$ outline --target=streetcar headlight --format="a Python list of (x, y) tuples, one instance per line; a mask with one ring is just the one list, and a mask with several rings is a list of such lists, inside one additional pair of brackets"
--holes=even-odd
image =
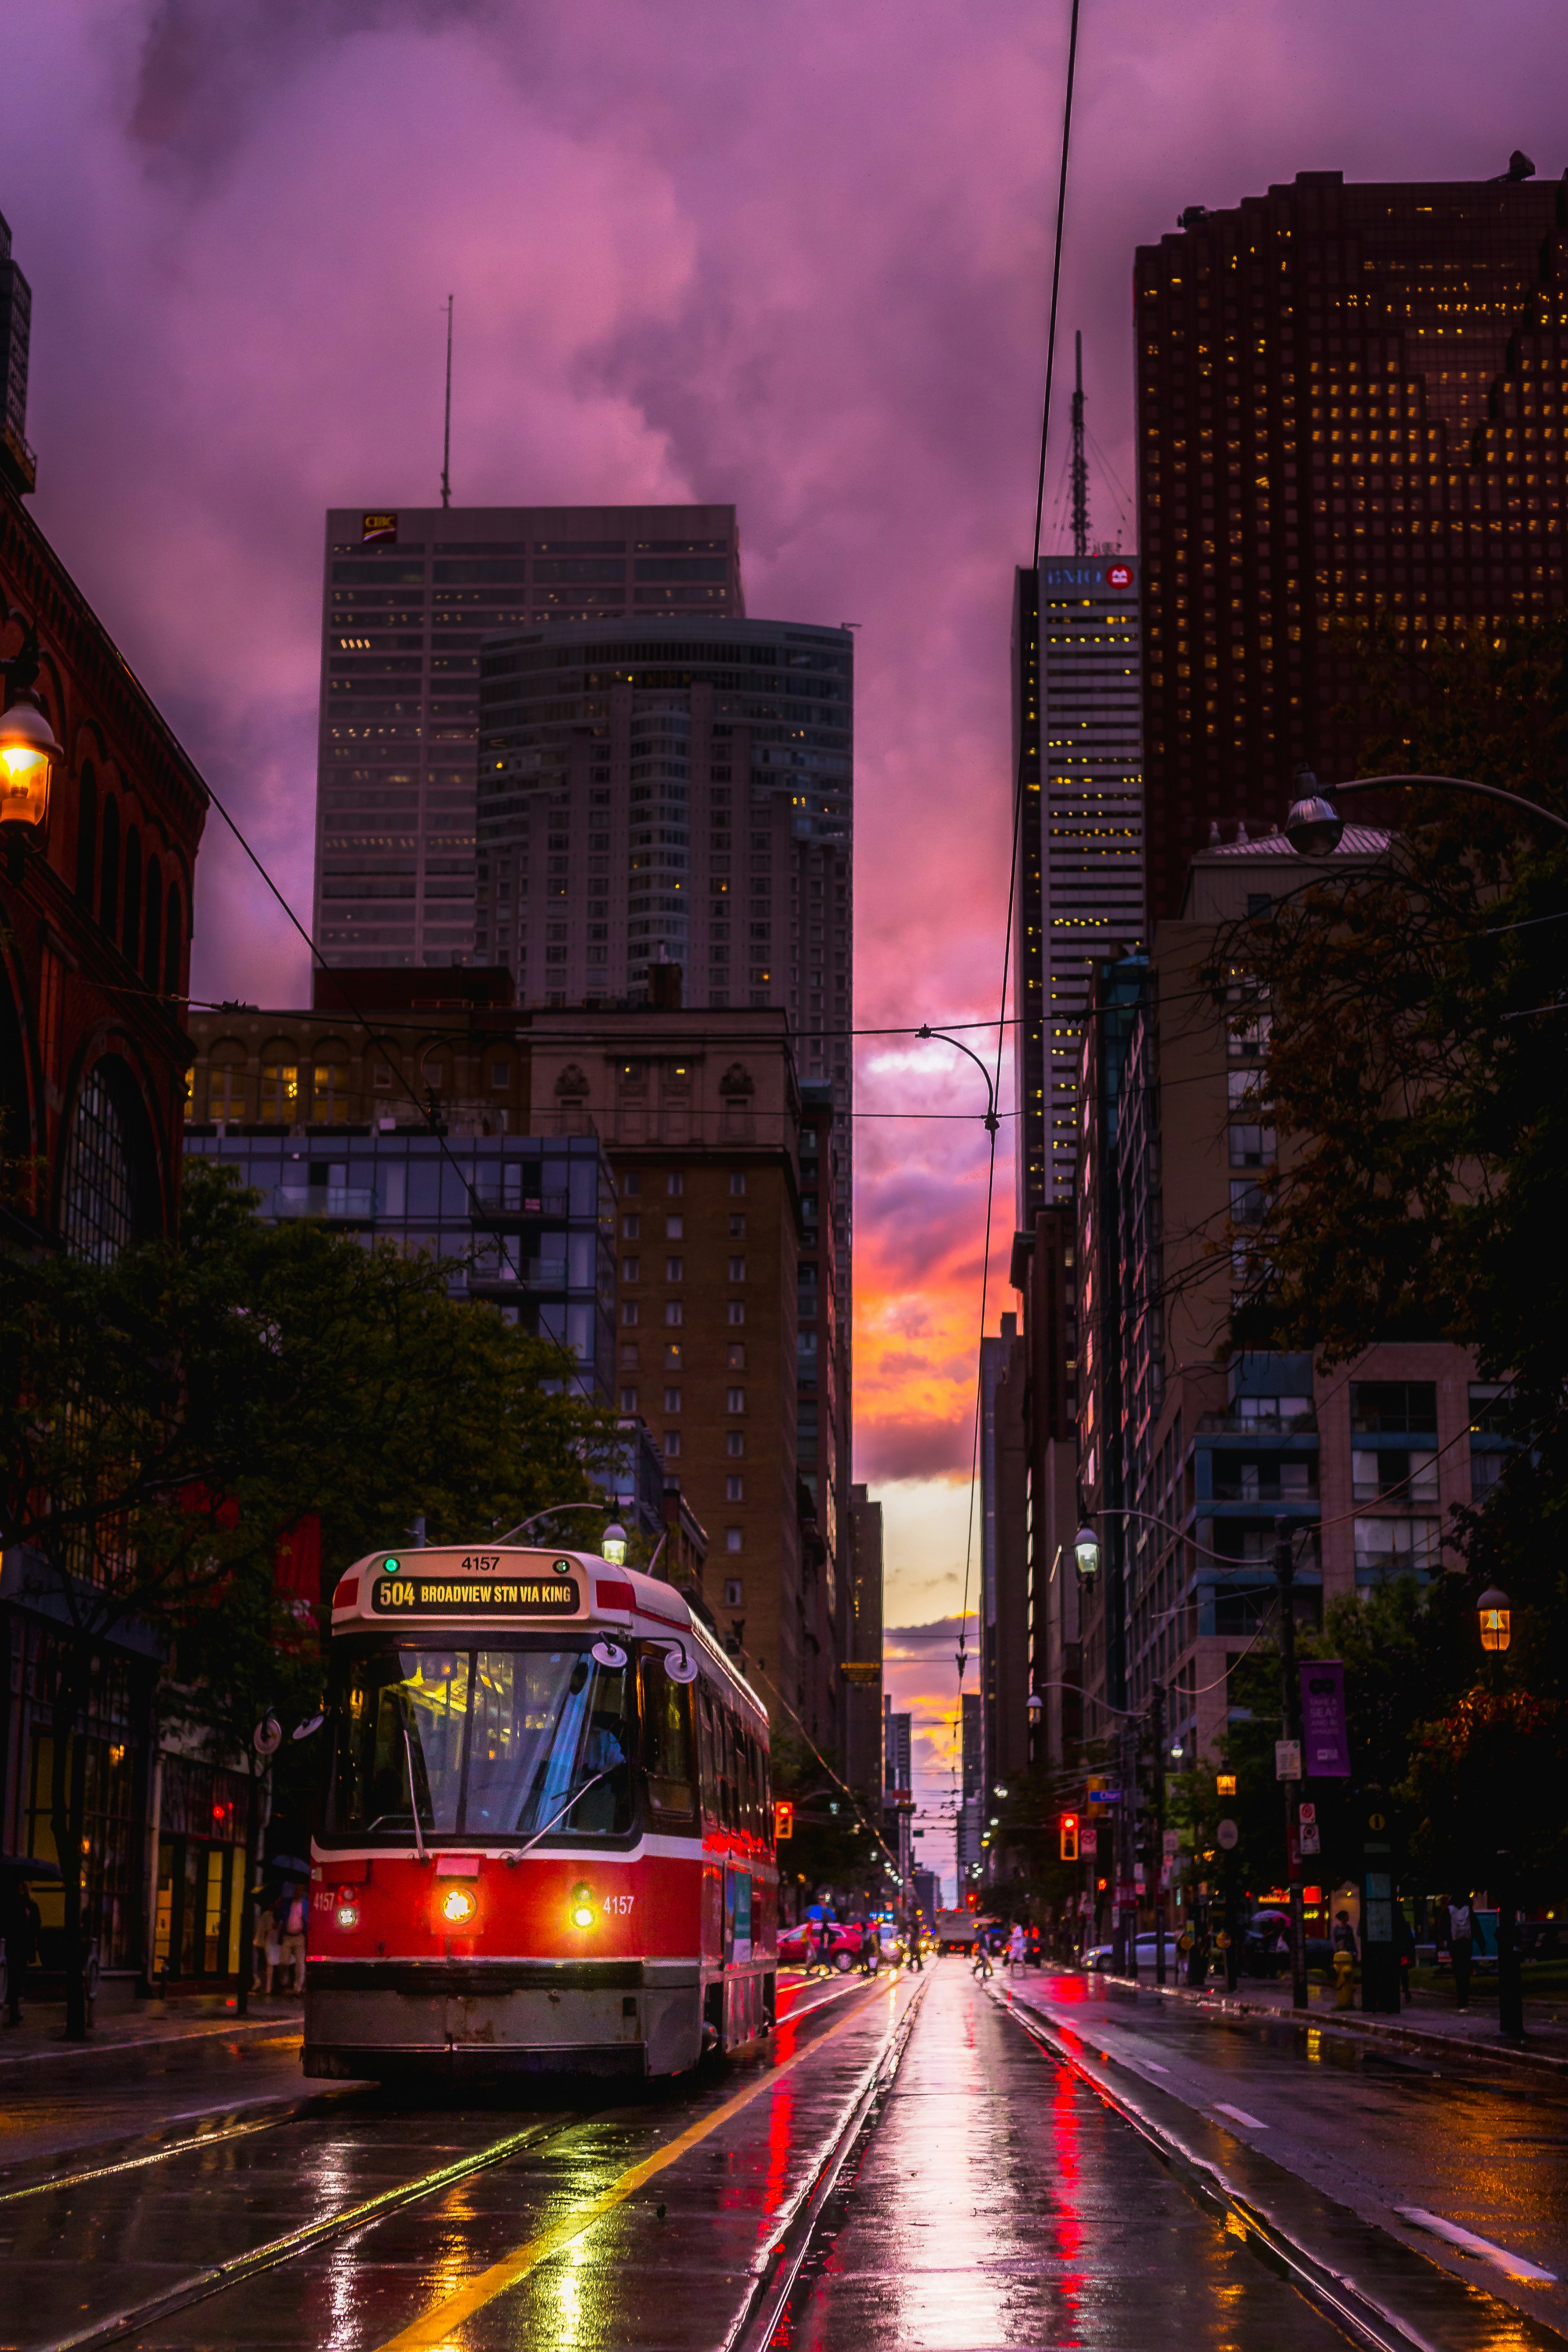
[(462, 1926), (473, 1920), (477, 1909), (476, 1895), (465, 1885), (453, 1885), (441, 1897), (440, 1908), (442, 1918), (450, 1925)]
[(579, 1883), (572, 1890), (570, 1906), (570, 1915), (572, 1927), (580, 1929), (591, 1928), (595, 1923), (596, 1915), (591, 1889), (584, 1883)]
[(339, 1904), (335, 1913), (335, 1923), (338, 1928), (350, 1931), (358, 1926), (360, 1919), (359, 1906), (351, 1903)]

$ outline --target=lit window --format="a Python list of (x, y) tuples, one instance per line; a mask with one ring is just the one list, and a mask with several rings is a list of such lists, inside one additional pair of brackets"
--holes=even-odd
[(742, 1531), (737, 1526), (726, 1528), (726, 1550), (730, 1553), (739, 1553), (743, 1548)]

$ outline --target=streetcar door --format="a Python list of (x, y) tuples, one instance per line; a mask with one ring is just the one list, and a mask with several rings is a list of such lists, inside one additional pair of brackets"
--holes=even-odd
[(747, 1964), (752, 1958), (752, 1878), (748, 1870), (728, 1869), (726, 1874), (725, 1901), (725, 1962), (726, 1966)]

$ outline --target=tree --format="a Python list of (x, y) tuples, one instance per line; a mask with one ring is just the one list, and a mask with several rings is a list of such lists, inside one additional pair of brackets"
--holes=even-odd
[(483, 1307), (453, 1299), (436, 1261), (360, 1244), (312, 1222), (267, 1227), (228, 1170), (201, 1162), (187, 1169), (182, 1237), (129, 1247), (106, 1265), (58, 1255), (0, 1256), (0, 1334), (12, 1371), (0, 1404), (1, 1521), (6, 1548), (25, 1547), (61, 1626), (54, 1655), (51, 1820), (63, 1880), (68, 2034), (84, 2032), (80, 1855), (86, 1801), (88, 1698), (105, 1640), (130, 1619), (190, 1643), (203, 1614), (271, 1576), (279, 1539), (308, 1513), (319, 1517), (327, 1591), (350, 1560), (383, 1544), (399, 1544), (420, 1512), (434, 1540), (486, 1538), (545, 1507), (590, 1496), (589, 1466), (611, 1437), (610, 1416), (575, 1393), (569, 1358)]

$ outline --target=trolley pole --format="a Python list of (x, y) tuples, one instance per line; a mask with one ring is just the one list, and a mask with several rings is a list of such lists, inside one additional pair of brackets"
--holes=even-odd
[(1275, 1518), (1275, 1569), (1280, 1595), (1282, 1717), (1281, 1727), (1284, 1741), (1295, 1743), (1297, 1775), (1283, 1777), (1290, 1897), (1290, 1926), (1292, 2007), (1303, 2011), (1309, 2006), (1304, 1933), (1302, 1863), (1300, 1849), (1299, 1807), (1301, 1732), (1293, 1605), (1294, 1559), (1288, 1521), (1282, 1515)]

